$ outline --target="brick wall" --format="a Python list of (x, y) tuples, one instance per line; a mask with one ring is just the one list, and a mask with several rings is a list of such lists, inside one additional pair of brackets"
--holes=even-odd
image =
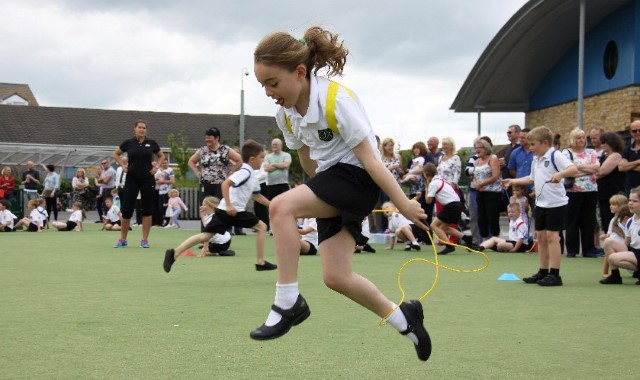
[[(640, 86), (633, 86), (590, 97), (584, 98), (584, 128), (587, 133), (595, 126), (601, 126), (605, 131), (620, 132), (627, 128), (632, 120), (640, 117)], [(525, 118), (525, 127), (532, 128), (543, 125), (548, 127), (555, 133), (560, 133), (562, 137), (562, 147), (567, 146), (569, 132), (577, 126), (577, 101), (526, 113)]]

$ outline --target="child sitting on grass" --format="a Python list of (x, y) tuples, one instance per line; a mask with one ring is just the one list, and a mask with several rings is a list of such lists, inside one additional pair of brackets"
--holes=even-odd
[[(212, 236), (208, 243), (203, 245), (200, 255), (197, 257), (214, 256), (234, 256), (235, 252), (229, 249), (231, 242), (231, 235), (228, 230), (221, 234), (216, 234)], [(208, 225), (215, 213), (215, 208), (219, 206), (220, 201), (217, 197), (209, 196), (205, 198), (204, 197), (200, 210), (201, 219), (204, 233), (204, 226)]]
[(481, 252), (487, 249), (494, 249), (500, 252), (526, 252), (530, 247), (530, 243), (529, 239), (528, 226), (521, 218), (520, 205), (517, 203), (510, 203), (507, 210), (509, 219), (509, 234), (508, 241), (499, 237), (492, 237), (482, 242), (478, 248)]
[(120, 208), (117, 206), (112, 198), (105, 198), (104, 202), (105, 206), (108, 210), (107, 214), (103, 216), (103, 230), (112, 231), (121, 231), (121, 217)]
[(610, 275), (609, 270), (610, 269), (609, 260), (610, 256), (614, 253), (628, 251), (628, 243), (626, 239), (627, 226), (630, 226), (629, 220), (633, 215), (629, 209), (627, 197), (623, 195), (617, 194), (610, 198), (610, 209), (614, 216), (609, 225), (607, 233), (600, 236), (601, 240), (604, 239), (604, 246), (605, 256), (603, 270), (603, 279), (600, 283), (609, 284), (611, 280), (618, 284), (617, 278), (609, 280)]
[(318, 239), (318, 235), (316, 218), (303, 218), (301, 224), (298, 229), (301, 239), (300, 243), (301, 245), (300, 251), (300, 255), (317, 255)]
[(52, 222), (52, 226), (60, 231), (74, 231), (72, 230), (83, 231), (83, 221), (86, 217), (86, 213), (81, 206), (83, 206), (81, 202), (77, 202), (73, 204), (73, 210), (67, 222), (63, 222), (57, 221)]
[(29, 215), (28, 217), (25, 217), (16, 223), (14, 229), (19, 230), (26, 226), (28, 232), (42, 232), (43, 224), (45, 219), (43, 215), (37, 210), (38, 206), (38, 199), (30, 199), (27, 204), (27, 211)]
[(388, 225), (390, 230), (394, 231), (396, 238), (391, 240), (389, 246), (384, 249), (393, 250), (394, 248), (396, 239), (400, 238), (406, 242), (404, 250), (409, 252), (412, 248), (419, 252), (421, 248), (412, 230), (412, 223), (408, 219), (398, 212), (395, 206), (392, 202), (388, 201), (382, 205), (382, 209), (387, 210), (384, 214), (389, 219)]
[(10, 210), (11, 203), (6, 199), (2, 199), (0, 202), (0, 232), (14, 232), (14, 221), (16, 217)]

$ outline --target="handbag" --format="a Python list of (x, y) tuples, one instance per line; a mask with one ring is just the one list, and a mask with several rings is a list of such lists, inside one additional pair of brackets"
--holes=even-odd
[[(564, 188), (567, 190), (569, 190), (574, 186), (575, 182), (575, 177), (565, 177), (563, 181)], [(569, 153), (571, 162), (573, 162), (573, 155), (570, 149), (565, 150)]]
[(44, 191), (43, 189), (42, 197), (47, 198), (51, 197), (51, 195), (53, 191), (54, 190), (46, 189)]

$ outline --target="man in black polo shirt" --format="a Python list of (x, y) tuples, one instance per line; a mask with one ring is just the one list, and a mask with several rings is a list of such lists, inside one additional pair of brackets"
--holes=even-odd
[(630, 125), (630, 131), (633, 141), (623, 150), (622, 159), (618, 166), (619, 172), (626, 172), (626, 179), (625, 192), (628, 196), (631, 189), (640, 185), (640, 120), (635, 120)]
[(34, 170), (34, 164), (31, 160), (26, 163), (27, 170), (22, 173), (22, 180), (21, 184), (24, 185), (23, 193), (24, 195), (24, 207), (26, 208), (27, 203), (29, 200), (38, 198), (38, 186), (40, 183), (40, 176), (38, 171)]

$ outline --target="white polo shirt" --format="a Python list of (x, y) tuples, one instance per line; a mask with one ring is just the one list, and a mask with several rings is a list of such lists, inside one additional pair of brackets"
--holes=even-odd
[(302, 224), (301, 228), (310, 227), (314, 230), (306, 234), (301, 235), (301, 239), (308, 242), (312, 244), (316, 247), (318, 247), (318, 238), (317, 225), (316, 218), (304, 218)]
[[(228, 177), (233, 183), (229, 190), (229, 196), (233, 206), (238, 212), (245, 211), (246, 206), (252, 195), (260, 193), (260, 185), (253, 169), (247, 163), (243, 163), (240, 169), (239, 169)], [(224, 198), (220, 200), (218, 208), (222, 210), (227, 211), (227, 206)]]
[(81, 223), (83, 219), (82, 216), (82, 212), (81, 210), (77, 210), (72, 212), (68, 220), (72, 222), (79, 223)]
[(389, 219), (389, 228), (395, 231), (400, 228), (404, 226), (412, 224), (412, 222), (405, 217), (405, 216), (398, 212), (394, 212)]
[[(568, 204), (568, 199), (564, 186), (562, 182), (558, 183), (553, 183), (549, 182), (555, 174), (573, 165), (571, 161), (559, 151), (554, 154), (556, 148), (549, 148), (543, 156), (534, 158), (532, 162), (531, 172), (529, 176), (534, 182), (535, 191), (537, 196), (536, 203), (536, 207), (551, 208), (558, 207)], [(557, 170), (554, 166), (551, 159), (553, 153), (555, 163)]]
[[(311, 75), (310, 82), (310, 100), (309, 107), (305, 116), (300, 115), (294, 107), (286, 109), (282, 107), (278, 110), (276, 117), (278, 127), (282, 130), (287, 147), (295, 150), (299, 149), (304, 145), (309, 146), (311, 159), (316, 161), (318, 165), (317, 172), (323, 171), (339, 163), (345, 163), (361, 167), (363, 166), (351, 150), (364, 140), (368, 139), (377, 158), (381, 159), (374, 133), (364, 109), (357, 97), (353, 99), (345, 88), (340, 86), (337, 94), (335, 114), (337, 121), (338, 135), (329, 129), (325, 114), (327, 103), (327, 96), (330, 80), (326, 78)], [(292, 132), (289, 132), (285, 119), (285, 115), (290, 119), (292, 126)]]
[(110, 222), (114, 223), (120, 220), (120, 210), (114, 203), (108, 211), (106, 215)]
[(518, 242), (518, 239), (524, 239), (526, 244), (529, 236), (527, 224), (519, 217), (515, 220), (509, 222), (509, 240)]
[(0, 211), (0, 224), (3, 224), (12, 229), (14, 228), (14, 220), (16, 217), (10, 210), (6, 209), (7, 210)]
[(627, 222), (625, 233), (625, 237), (630, 237), (630, 247), (636, 249), (640, 249), (640, 218), (637, 217), (637, 215), (633, 215)]
[(448, 204), (452, 202), (460, 202), (460, 197), (455, 191), (449, 183), (439, 176), (437, 175), (432, 178), (432, 179), (428, 186), (427, 197), (431, 197), (436, 199), (440, 203), (444, 205)]

